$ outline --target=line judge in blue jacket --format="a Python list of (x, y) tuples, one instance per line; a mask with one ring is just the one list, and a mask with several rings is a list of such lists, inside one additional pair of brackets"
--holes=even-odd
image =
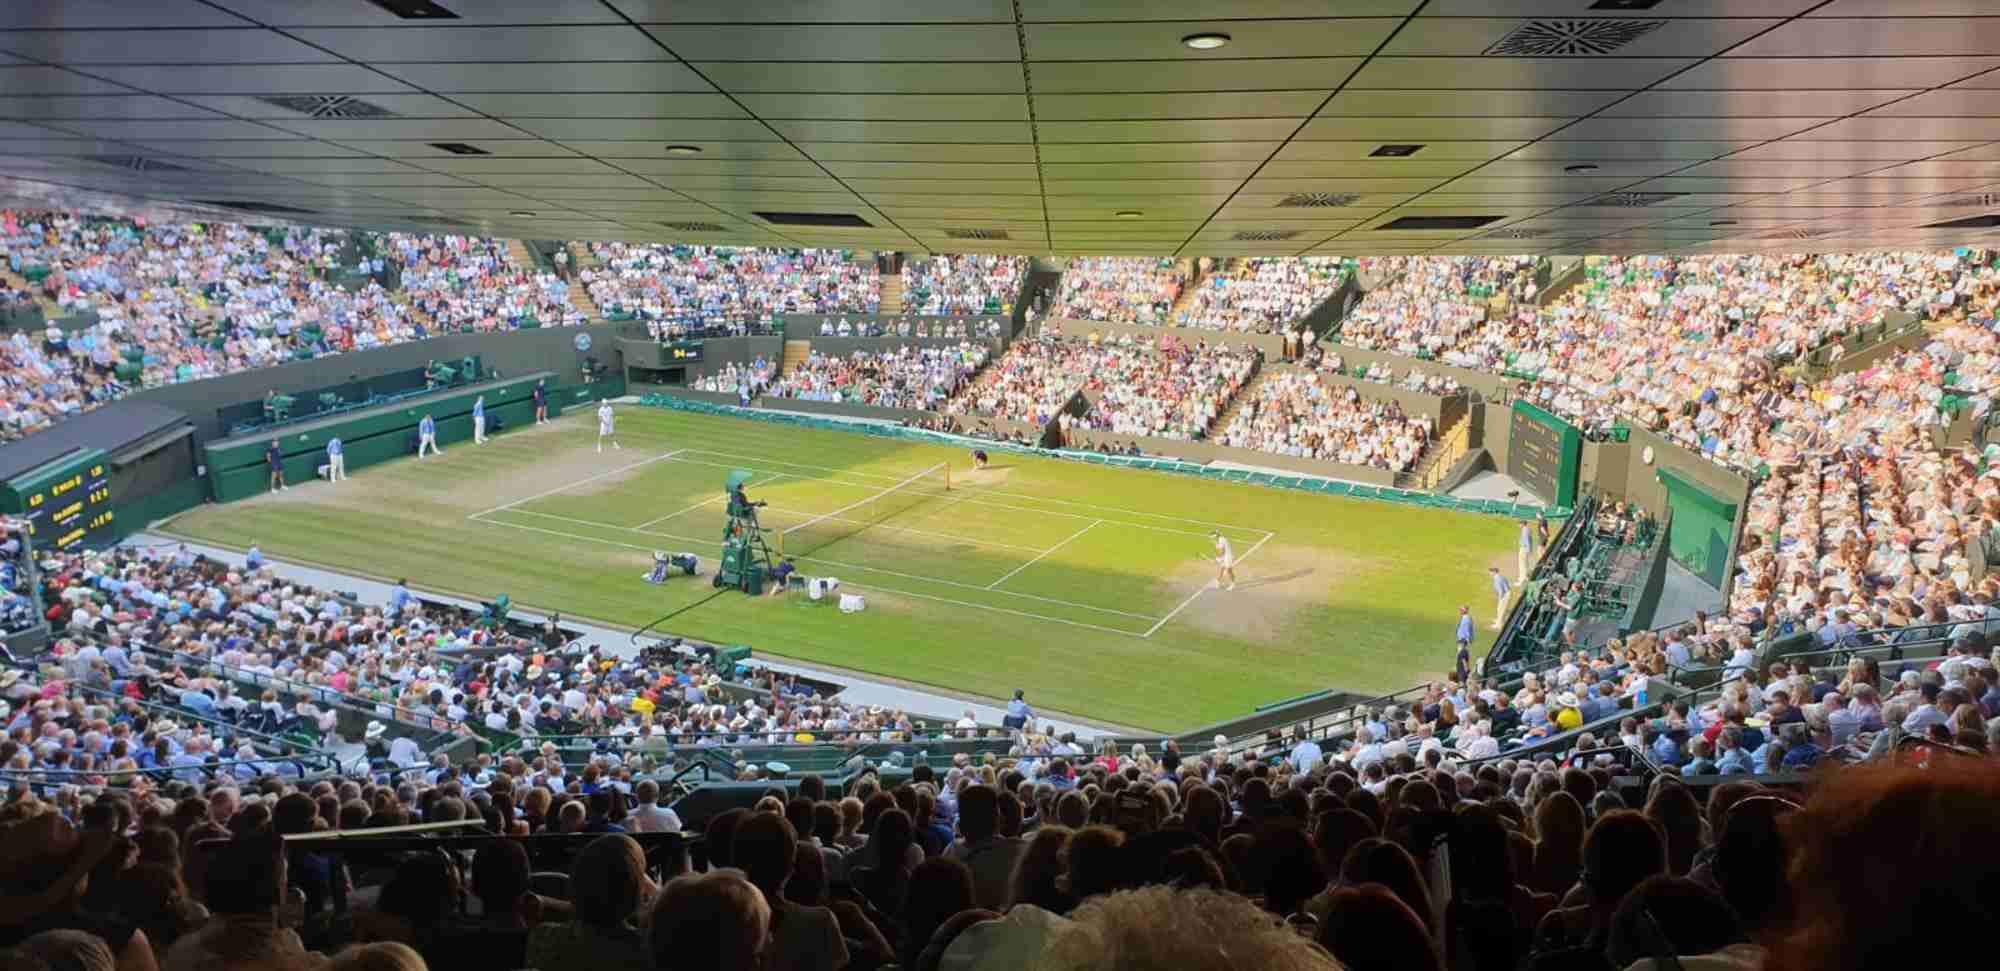
[(436, 426), (433, 416), (427, 413), (420, 422), (418, 431), (419, 435), (418, 458), (423, 458), (427, 447), (433, 454), (441, 455), (441, 451), (436, 442)]

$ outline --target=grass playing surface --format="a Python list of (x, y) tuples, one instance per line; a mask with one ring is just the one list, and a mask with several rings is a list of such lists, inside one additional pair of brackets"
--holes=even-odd
[[(595, 451), (593, 415), (581, 413), (434, 456), (379, 465), (335, 486), (320, 481), (234, 504), (202, 507), (176, 518), (164, 532), (239, 549), (254, 543), (273, 556), (484, 599), (506, 592), (517, 604), (635, 629), (679, 609), (663, 630), (831, 666), (998, 699), (1021, 687), (1036, 707), (1144, 729), (1179, 730), (1246, 713), (1257, 705), (1320, 689), (1395, 690), (1449, 667), (1458, 604), (1490, 621), (1489, 564), (1511, 572), (1512, 523), (1499, 518), (1007, 454), (977, 472), (962, 449), (623, 405), (618, 411), (620, 450)], [(799, 596), (754, 598), (710, 587), (725, 522), (723, 481), (734, 469), (753, 472), (748, 494), (768, 503), (761, 520), (807, 576), (831, 575), (867, 598), (868, 610), (851, 616)], [(703, 559), (703, 576), (643, 584), (654, 550), (693, 552)], [(1237, 590), (1214, 590), (1213, 531), (1228, 537), (1239, 562)]]

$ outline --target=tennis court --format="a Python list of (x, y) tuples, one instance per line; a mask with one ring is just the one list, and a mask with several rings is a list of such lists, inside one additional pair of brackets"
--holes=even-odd
[[(287, 492), (188, 511), (163, 531), (239, 549), (255, 544), (272, 556), (477, 599), (507, 593), (516, 604), (632, 629), (648, 626), (789, 658), (994, 698), (1023, 688), (1044, 707), (1136, 727), (1185, 728), (1319, 688), (1402, 689), (1416, 672), (1445, 670), (1458, 604), (1488, 602), (1485, 568), (1511, 565), (1512, 523), (1495, 517), (1011, 454), (976, 473), (964, 448), (722, 417), (625, 407), (618, 412), (621, 449), (596, 452), (593, 417), (582, 414), (501, 435), (482, 446), (450, 445), (443, 456), (379, 464), (340, 484), (306, 483)], [(711, 587), (725, 525), (724, 481), (743, 470), (773, 548), (782, 544), (804, 576), (832, 576), (869, 603), (854, 615), (802, 596), (752, 598)], [(644, 584), (655, 550), (702, 557), (702, 575)], [(1236, 591), (1214, 590), (1213, 531), (1226, 535), (1241, 563)]]
[(715, 557), (727, 520), (722, 482), (733, 470), (751, 472), (750, 497), (766, 503), (759, 517), (774, 548), (793, 559), (803, 575), (839, 577), (844, 587), (916, 597), (1143, 637), (1158, 631), (1184, 602), (1200, 594), (1210, 570), (1199, 580), (1173, 580), (1213, 554), (1212, 532), (1226, 536), (1243, 559), (1276, 534), (1270, 530), (1010, 491), (1002, 475), (939, 463), (912, 471), (846, 470), (801, 464), (766, 455), (689, 447), (634, 459), (612, 470), (470, 515), (474, 521), (611, 546), (682, 551)]

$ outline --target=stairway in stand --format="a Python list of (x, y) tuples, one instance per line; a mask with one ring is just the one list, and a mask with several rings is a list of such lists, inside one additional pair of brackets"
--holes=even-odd
[(540, 266), (532, 253), (521, 239), (508, 239), (506, 243), (506, 250), (509, 259), (517, 269), (534, 270)]
[(1266, 361), (1236, 393), (1206, 432), (1212, 437), (1228, 427), (1247, 402), (1251, 400), (1261, 384), (1275, 373), (1290, 370), (1290, 366)]
[(885, 315), (898, 315), (904, 312), (904, 296), (903, 281), (900, 274), (887, 274), (881, 278), (879, 313)]
[(1410, 471), (1398, 474), (1395, 484), (1398, 488), (1430, 490), (1468, 450), (1469, 416), (1462, 414), (1438, 434), (1426, 448)]
[[(1198, 262), (1191, 260), (1184, 260), (1182, 268), (1186, 274), (1187, 279), (1180, 293), (1168, 311), (1166, 322), (1178, 325), (1182, 313), (1190, 302), (1202, 279)], [(1224, 262), (1211, 271), (1211, 275), (1217, 273), (1227, 273), (1233, 266), (1234, 260)]]
[(783, 355), (779, 372), (780, 376), (788, 374), (800, 363), (804, 362), (811, 354), (811, 342), (807, 340), (789, 340), (784, 343)]

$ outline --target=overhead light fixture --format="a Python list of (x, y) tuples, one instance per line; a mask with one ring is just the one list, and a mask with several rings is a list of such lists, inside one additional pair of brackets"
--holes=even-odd
[(1593, 163), (1575, 163), (1577, 164), (1565, 165), (1563, 172), (1575, 174), (1597, 171), (1600, 167)]
[(1201, 32), (1184, 36), (1180, 42), (1189, 49), (1204, 51), (1218, 49), (1228, 44), (1232, 39), (1229, 34), (1218, 32)]
[(367, 0), (372, 4), (388, 12), (401, 19), (411, 20), (420, 19), (457, 19), (459, 15), (429, 0)]
[(1143, 212), (1136, 210), (1120, 210), (1115, 213), (1116, 218), (1123, 219), (1136, 219), (1143, 217)]
[(1719, 219), (1712, 220), (1707, 224), (1712, 227), (1721, 227), (1737, 225), (1738, 221), (1734, 219)]
[(665, 154), (685, 156), (700, 154), (703, 150), (699, 146), (680, 144), (666, 146), (665, 150)]
[(532, 218), (536, 216), (536, 212), (523, 210), (509, 211), (509, 215), (513, 217)]
[(1386, 157), (1399, 158), (1412, 156), (1426, 146), (1419, 144), (1384, 144), (1369, 153), (1371, 157)]

